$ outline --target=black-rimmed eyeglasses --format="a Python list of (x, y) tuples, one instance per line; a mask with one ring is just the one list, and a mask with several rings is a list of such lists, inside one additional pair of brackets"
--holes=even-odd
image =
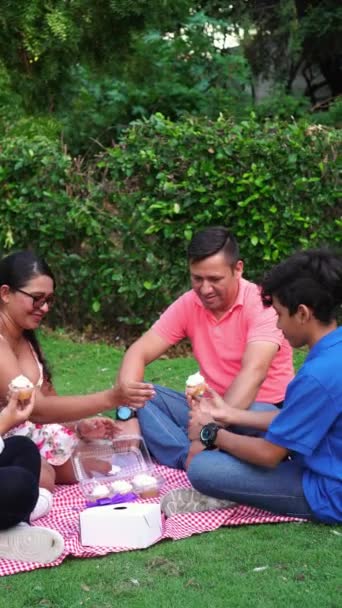
[(53, 294), (51, 294), (47, 297), (42, 295), (34, 295), (21, 289), (17, 289), (15, 290), (23, 294), (32, 298), (32, 302), (34, 310), (35, 309), (40, 309), (46, 304), (47, 304), (49, 308), (54, 304), (55, 298)]

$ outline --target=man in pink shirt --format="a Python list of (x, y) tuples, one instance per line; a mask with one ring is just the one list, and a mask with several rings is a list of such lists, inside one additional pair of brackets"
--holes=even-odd
[[(126, 384), (143, 379), (145, 366), (162, 355), (172, 345), (185, 338), (190, 339), (194, 355), (207, 384), (218, 392), (229, 406), (243, 409), (266, 410), (282, 404), (287, 384), (293, 379), (292, 350), (281, 331), (277, 329), (276, 312), (271, 308), (264, 308), (258, 286), (242, 278), (243, 264), (235, 237), (225, 227), (210, 227), (194, 235), (188, 249), (188, 257), (192, 289), (176, 300), (150, 329), (128, 349), (124, 357), (118, 379), (122, 390), (126, 390), (128, 402), (131, 398)], [(142, 432), (150, 452), (161, 464), (184, 469), (191, 450), (198, 449), (189, 442), (187, 433), (189, 408), (185, 394), (155, 385), (156, 395), (137, 413)], [(127, 432), (137, 431), (137, 421), (134, 411), (124, 407), (118, 410), (118, 419), (127, 420)]]

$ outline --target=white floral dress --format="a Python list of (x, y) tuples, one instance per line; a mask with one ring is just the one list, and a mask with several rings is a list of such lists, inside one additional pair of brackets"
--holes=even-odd
[[(42, 457), (53, 466), (58, 466), (62, 465), (69, 460), (78, 441), (78, 439), (74, 431), (58, 423), (44, 424), (35, 423), (27, 421), (13, 428), (4, 436), (7, 437), (19, 435), (29, 437), (37, 446)], [(31, 344), (30, 345), (33, 356), (37, 364), (39, 371), (39, 379), (35, 386), (41, 388), (44, 380), (43, 375), (43, 368)]]

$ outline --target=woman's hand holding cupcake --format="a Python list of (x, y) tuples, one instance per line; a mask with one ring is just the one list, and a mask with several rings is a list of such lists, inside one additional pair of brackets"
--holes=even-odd
[(34, 406), (34, 400), (35, 396), (33, 390), (29, 399), (24, 404), (18, 400), (18, 392), (9, 391), (9, 399), (7, 405), (0, 411), (0, 435), (4, 434), (12, 428), (21, 424), (27, 420), (32, 413)]

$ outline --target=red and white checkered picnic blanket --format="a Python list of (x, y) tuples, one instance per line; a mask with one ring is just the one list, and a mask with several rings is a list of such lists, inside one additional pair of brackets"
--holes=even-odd
[[(65, 542), (65, 548), (63, 554), (55, 561), (49, 564), (27, 563), (12, 560), (0, 559), (0, 576), (33, 570), (39, 568), (47, 568), (59, 565), (69, 554), (75, 557), (84, 558), (102, 556), (106, 554), (126, 550), (118, 547), (86, 547), (81, 544), (79, 533), (79, 514), (85, 507), (85, 501), (78, 484), (70, 486), (58, 486), (54, 494), (54, 505), (50, 513), (36, 524), (58, 530), (63, 535)], [(253, 508), (240, 505), (229, 509), (223, 509), (198, 513), (183, 513), (164, 520), (163, 527), (163, 533), (160, 539), (180, 539), (204, 532), (215, 530), (222, 526), (237, 526), (249, 524), (276, 523), (298, 521), (293, 518), (274, 515), (268, 512)], [(173, 489), (190, 486), (185, 472), (172, 469), (162, 466), (157, 466), (157, 473), (166, 480), (160, 494), (164, 494)], [(150, 499), (149, 502), (157, 502), (159, 499)]]

